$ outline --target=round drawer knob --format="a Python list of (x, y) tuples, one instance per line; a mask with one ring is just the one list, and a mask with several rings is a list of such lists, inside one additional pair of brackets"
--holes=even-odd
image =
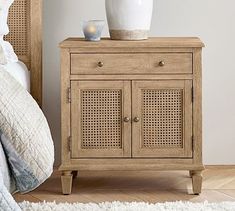
[(134, 122), (139, 122), (140, 120), (140, 118), (136, 117), (134, 118)]
[(126, 117), (124, 118), (124, 122), (126, 122), (126, 123), (130, 121), (130, 118)]
[(159, 66), (163, 67), (165, 64), (165, 62), (164, 61), (160, 61), (159, 64)]
[(100, 61), (98, 63), (98, 67), (103, 67), (104, 65), (104, 63)]

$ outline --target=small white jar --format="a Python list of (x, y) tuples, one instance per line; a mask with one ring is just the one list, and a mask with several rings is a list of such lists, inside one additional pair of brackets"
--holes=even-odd
[(106, 12), (109, 28), (111, 39), (126, 40), (138, 40), (147, 39), (151, 24), (153, 5), (153, 0), (106, 0), (105, 5), (106, 3)]

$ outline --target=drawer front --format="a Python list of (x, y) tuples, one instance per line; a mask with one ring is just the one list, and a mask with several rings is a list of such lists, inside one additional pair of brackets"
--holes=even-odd
[(152, 54), (153, 53), (149, 54), (71, 54), (71, 74), (134, 74), (179, 74), (177, 73), (186, 74), (192, 74), (192, 53), (158, 53)]

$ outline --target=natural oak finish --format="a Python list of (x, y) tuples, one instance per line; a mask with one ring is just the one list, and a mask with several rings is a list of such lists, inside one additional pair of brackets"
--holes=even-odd
[(202, 171), (192, 171), (192, 178), (193, 190), (194, 194), (199, 194), (201, 193), (202, 185)]
[[(131, 100), (130, 102), (131, 94), (131, 83), (124, 81), (96, 81), (95, 83), (92, 81), (71, 81), (71, 93), (72, 103), (71, 101), (72, 114), (71, 119), (73, 128), (72, 129), (72, 158), (110, 157), (131, 157), (131, 126), (130, 122), (124, 122), (124, 118), (131, 118)], [(94, 122), (90, 122), (90, 118), (94, 118)], [(95, 124), (99, 120), (100, 125)]]
[(165, 53), (145, 54), (142, 53), (138, 54), (125, 54), (71, 54), (71, 74), (86, 74), (95, 75), (106, 74), (110, 75), (115, 74), (126, 74), (130, 73), (135, 74), (167, 74), (188, 73), (192, 73), (192, 53), (173, 53), (169, 54)]
[[(106, 50), (111, 47), (115, 49), (118, 48), (134, 48), (135, 51), (137, 47), (138, 48), (187, 48), (199, 48), (204, 47), (204, 45), (199, 38), (195, 37), (153, 37), (146, 40), (140, 41), (112, 41), (112, 43), (110, 46), (110, 40), (109, 38), (103, 39), (99, 42), (94, 43), (92, 42), (84, 42), (84, 38), (69, 38), (62, 42), (60, 45), (61, 48), (95, 48), (99, 51), (95, 53), (97, 53), (100, 51), (99, 48), (103, 48)], [(120, 49), (120, 51), (118, 52), (120, 52), (124, 49)], [(155, 50), (159, 51), (159, 49)]]
[[(189, 170), (192, 177), (194, 194), (201, 193), (202, 180), (201, 171), (205, 169), (202, 163), (201, 98), (201, 48), (205, 45), (197, 38), (154, 38), (144, 41), (113, 41), (105, 39), (100, 42), (87, 42), (79, 38), (69, 38), (61, 43), (61, 111), (62, 119), (61, 123), (62, 129), (62, 162), (59, 169), (62, 173), (62, 181), (65, 172), (89, 170), (127, 170), (131, 171), (180, 170)], [(63, 193), (69, 194), (72, 177), (65, 177), (70, 182), (63, 182), (68, 186), (63, 188)]]
[[(166, 80), (162, 81), (132, 81), (132, 113), (133, 117), (137, 117), (141, 120), (133, 124), (132, 136), (133, 138), (132, 153), (133, 157), (162, 157), (164, 158), (177, 157), (192, 158), (192, 85), (192, 81), (188, 80)], [(157, 100), (155, 95), (159, 95)], [(168, 129), (172, 127), (172, 131)]]
[(131, 202), (135, 201), (152, 203), (178, 201), (204, 202), (205, 201), (212, 202), (235, 201), (235, 166), (209, 166), (203, 173), (203, 182), (202, 193), (199, 195), (193, 195), (191, 178), (189, 176), (187, 171), (147, 171), (149, 172), (143, 171), (97, 171), (93, 172), (87, 171), (80, 171), (79, 178), (74, 178), (73, 185), (73, 194), (65, 196), (61, 194), (61, 185), (60, 172), (56, 170), (51, 177), (43, 184), (35, 190), (29, 193), (22, 195), (18, 193), (13, 196), (17, 202), (27, 201), (34, 202), (51, 202), (56, 201), (56, 203), (99, 203), (107, 201), (114, 201)]
[(31, 94), (40, 106), (42, 106), (42, 0), (15, 0), (9, 11), (8, 23), (10, 32), (5, 38), (12, 44), (17, 55), (22, 62), (24, 62), (30, 71)]
[(61, 177), (62, 188), (63, 194), (70, 194), (71, 192), (72, 187), (72, 183), (73, 175), (71, 171), (64, 171), (62, 176)]

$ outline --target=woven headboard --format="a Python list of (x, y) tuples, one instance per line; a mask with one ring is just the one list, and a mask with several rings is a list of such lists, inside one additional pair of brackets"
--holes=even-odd
[(15, 0), (13, 4), (10, 9), (8, 21), (10, 32), (5, 39), (9, 41), (13, 45), (14, 49), (20, 60), (24, 62), (27, 66), (30, 71), (31, 81), (31, 93), (41, 107), (42, 101), (42, 0)]

